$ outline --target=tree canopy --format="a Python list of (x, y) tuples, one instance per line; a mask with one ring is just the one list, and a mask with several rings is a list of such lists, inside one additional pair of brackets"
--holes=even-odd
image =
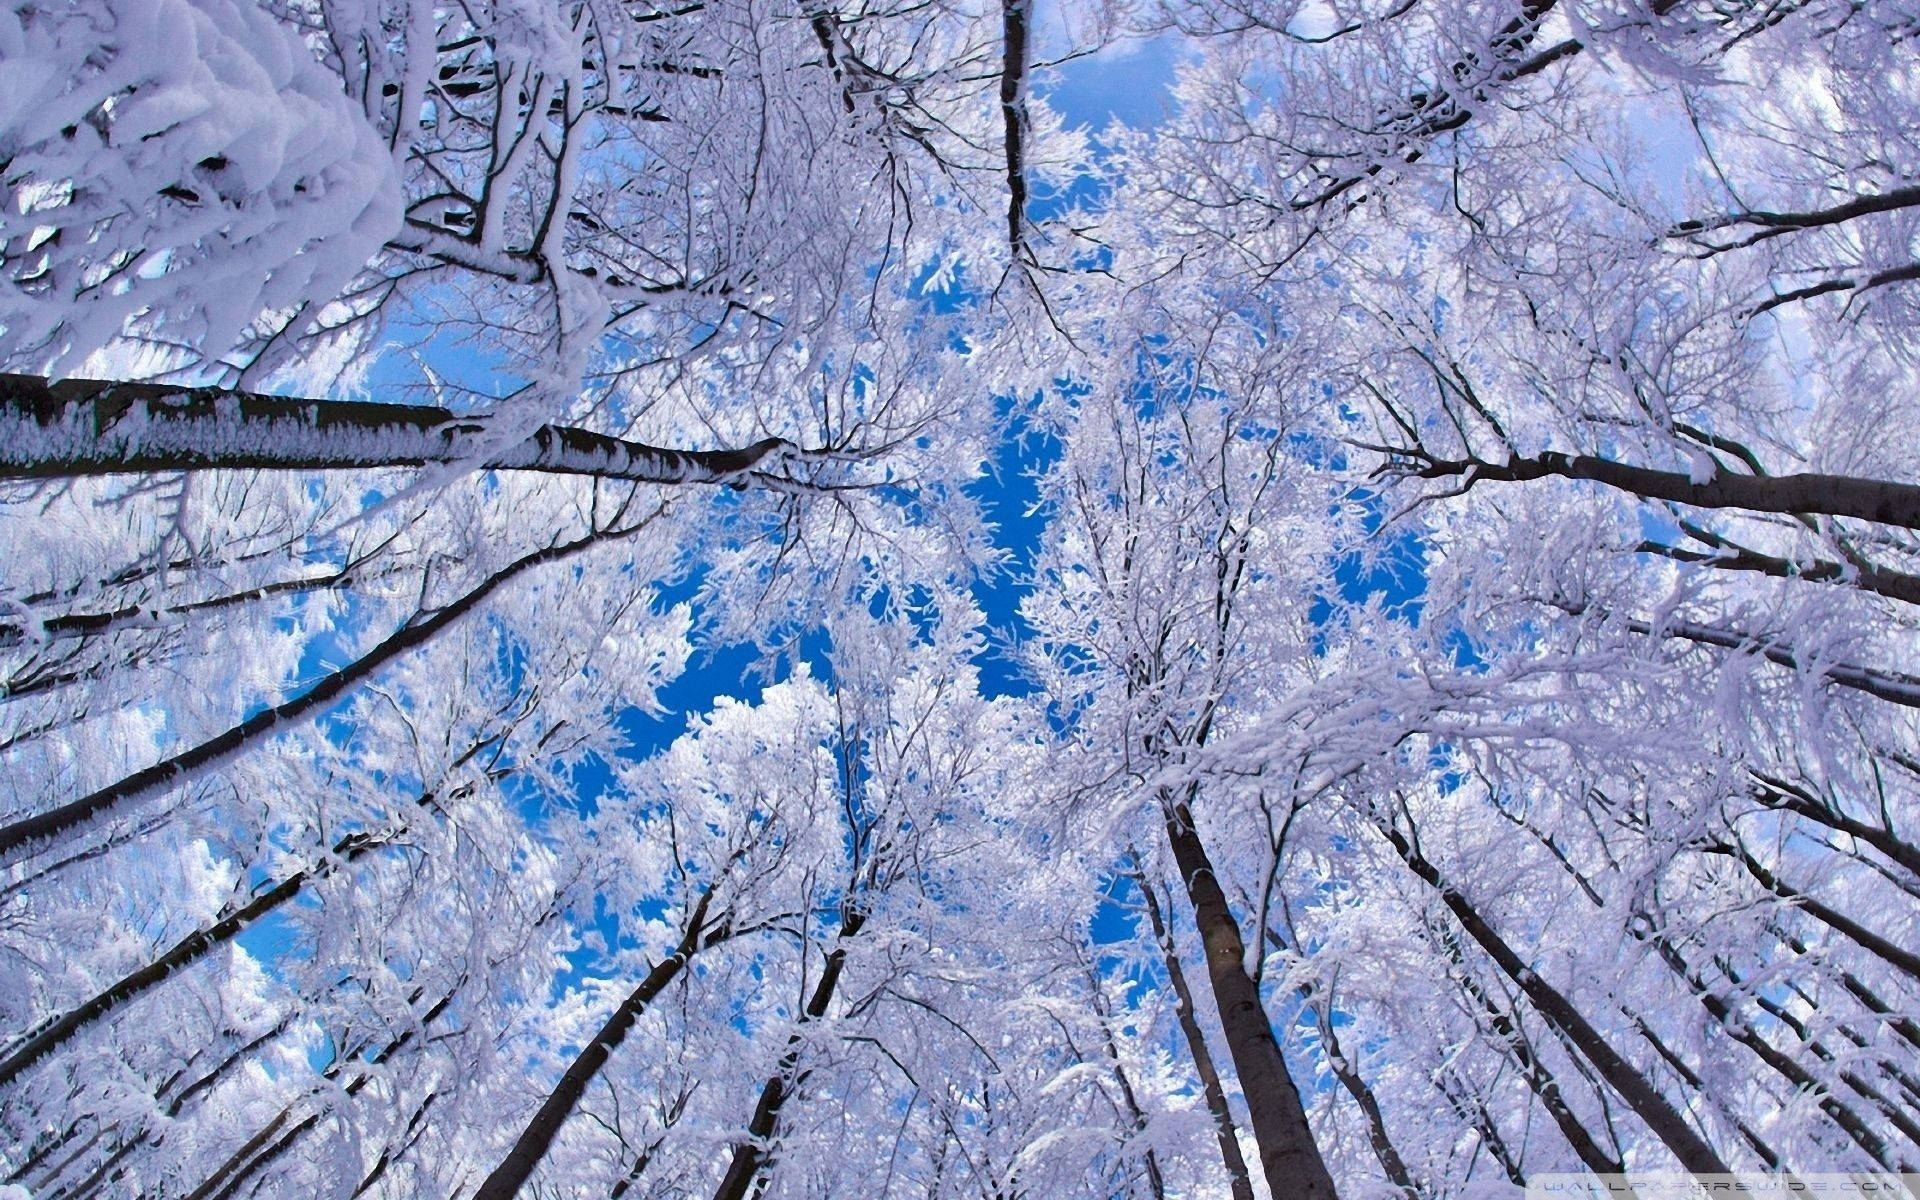
[(1554, 1174), (1920, 1172), (1920, 9), (1891, 0), (0, 0), (0, 1199), (379, 1197), (1475, 1200)]

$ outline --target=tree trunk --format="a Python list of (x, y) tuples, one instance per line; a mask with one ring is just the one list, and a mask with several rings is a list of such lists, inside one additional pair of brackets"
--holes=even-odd
[(537, 1167), (597, 1073), (623, 1041), (646, 1008), (676, 978), (698, 950), (713, 942), (706, 938), (706, 918), (712, 892), (703, 892), (688, 918), (680, 944), (643, 979), (577, 1055), (503, 1159), (474, 1194), (473, 1200), (512, 1200)]
[(1396, 1186), (1408, 1200), (1421, 1200), (1420, 1190), (1416, 1187), (1404, 1162), (1391, 1140), (1379, 1104), (1355, 1066), (1346, 1059), (1335, 1032), (1327, 1005), (1317, 998), (1312, 1005), (1327, 1061), (1336, 1078), (1361, 1110), (1367, 1122), (1369, 1142), (1388, 1180)]
[[(1716, 965), (1734, 987), (1743, 990), (1756, 1005), (1792, 1032), (1807, 1050), (1859, 1096), (1874, 1106), (1911, 1143), (1920, 1148), (1920, 1127), (1898, 1105), (1871, 1082), (1849, 1068), (1818, 1036), (1799, 1015), (1754, 987), (1724, 959), (1716, 957)], [(1899, 1065), (1873, 1055), (1865, 1039), (1842, 1020), (1832, 1026), (1859, 1049), (1868, 1050), (1867, 1059), (1891, 1078), (1896, 1086), (1909, 1087), (1913, 1081)], [(1817, 1014), (1820, 1007), (1800, 990), (1800, 995)], [(1901, 1163), (1901, 1169), (1906, 1171), (1908, 1164)], [(1843, 1051), (1849, 1060), (1855, 1056)]]
[(325, 677), (302, 694), (259, 713), (215, 737), (76, 800), (0, 828), (0, 862), (29, 846), (112, 816), (165, 794), (194, 774), (232, 760), (272, 734), (319, 714), (325, 707), (399, 657), (432, 641), (439, 633), (476, 608), (503, 585), (532, 568), (569, 558), (594, 545), (628, 538), (647, 525), (644, 520), (625, 528), (595, 532), (521, 556), (462, 596), (426, 616), (409, 622), (360, 658)]
[[(243, 1183), (289, 1148), (299, 1137), (319, 1122), (321, 1114), (316, 1111), (289, 1126), (297, 1109), (298, 1102), (287, 1105), (230, 1156), (184, 1200), (225, 1200)], [(416, 1033), (425, 1029), (449, 1007), (458, 990), (457, 985), (423, 1013), (417, 1027), (405, 1030), (374, 1054), (366, 1065), (378, 1067), (411, 1042)], [(335, 1080), (358, 1060), (358, 1050), (342, 1053), (321, 1073), (324, 1080)], [(354, 1096), (375, 1076), (373, 1072), (363, 1070), (344, 1086), (345, 1095)]]
[[(799, 1031), (791, 1035), (774, 1074), (766, 1080), (748, 1125), (748, 1140), (736, 1144), (726, 1172), (715, 1194), (715, 1200), (745, 1200), (759, 1175), (772, 1163), (771, 1143), (782, 1108), (803, 1081), (805, 1074), (795, 1075), (802, 1046)], [(837, 945), (829, 954), (799, 1019), (804, 1024), (824, 1017), (842, 975), (846, 953), (843, 941), (857, 935), (866, 921), (866, 914), (858, 909), (844, 910)]]
[(1779, 1170), (1782, 1160), (1772, 1147), (1743, 1120), (1733, 1114), (1714, 1089), (1709, 1089), (1696, 1071), (1667, 1044), (1643, 1017), (1622, 1005), (1621, 1009), (1647, 1042), (1687, 1085), (1707, 1099), (1736, 1129), (1748, 1145), (1770, 1170)]
[(504, 439), (484, 422), (435, 408), (380, 403), (291, 399), (233, 390), (70, 379), (55, 384), (35, 376), (0, 375), (0, 479), (30, 479), (207, 469), (282, 469), (315, 470), (460, 464), (483, 469), (522, 470), (664, 484), (733, 483), (795, 452), (791, 443), (772, 437), (738, 450), (686, 451), (649, 446), (572, 428), (543, 425), (529, 436)]
[[(1380, 113), (1373, 123), (1374, 133), (1390, 133), (1394, 138), (1392, 149), (1384, 154), (1365, 154), (1374, 160), (1363, 167), (1346, 166), (1344, 174), (1323, 173), (1313, 184), (1314, 191), (1291, 199), (1288, 206), (1299, 212), (1326, 205), (1392, 167), (1421, 161), (1432, 139), (1467, 126), (1486, 106), (1491, 94), (1501, 87), (1545, 69), (1553, 63), (1582, 52), (1584, 44), (1569, 37), (1544, 50), (1531, 53), (1541, 24), (1556, 6), (1558, 0), (1523, 0), (1520, 12), (1488, 39), (1482, 52), (1471, 52), (1447, 65), (1445, 76), (1459, 86), (1412, 92), (1401, 107)], [(1678, 0), (1653, 0), (1652, 6), (1657, 14)], [(1349, 207), (1365, 200), (1365, 196), (1348, 201)]]
[(1685, 961), (1671, 941), (1663, 935), (1655, 934), (1650, 937), (1660, 957), (1696, 997), (1717, 1023), (1722, 1033), (1748, 1048), (1796, 1089), (1818, 1097), (1818, 1107), (1881, 1167), (1892, 1169), (1884, 1140), (1849, 1107), (1836, 1099), (1814, 1079), (1810, 1072), (1762, 1038), (1742, 1021), (1724, 999), (1713, 992)]
[[(210, 1071), (177, 1093), (160, 1111), (169, 1120), (177, 1118), (191, 1099), (211, 1089), (263, 1045), (277, 1037), (293, 1024), (295, 1015), (291, 1012), (266, 1032), (237, 1048)], [(164, 1133), (154, 1133), (154, 1125), (147, 1125), (116, 1149), (86, 1177), (65, 1193), (66, 1200), (85, 1200), (118, 1180), (124, 1172), (116, 1169), (125, 1158), (146, 1144), (160, 1145), (164, 1140)]]
[(1008, 248), (1016, 266), (1032, 260), (1025, 233), (1028, 192), (1024, 143), (1030, 128), (1026, 99), (1026, 76), (1029, 65), (1028, 40), (1028, 0), (1001, 0), (1003, 57), (998, 92), (1002, 115), (1004, 163), (1008, 186), (1007, 228)]
[(1899, 837), (1893, 830), (1849, 817), (1818, 802), (1810, 792), (1785, 780), (1756, 775), (1759, 785), (1752, 793), (1754, 800), (1769, 808), (1788, 811), (1868, 844), (1920, 879), (1920, 847)]
[(1737, 860), (1760, 886), (1772, 894), (1800, 909), (1916, 981), (1920, 983), (1920, 956), (1895, 944), (1820, 901), (1786, 884), (1749, 854), (1743, 845), (1709, 847), (1707, 852), (1724, 854)]
[(1454, 965), (1453, 980), (1487, 1017), (1489, 1025), (1519, 1066), (1523, 1078), (1583, 1164), (1595, 1174), (1620, 1174), (1625, 1169), (1617, 1153), (1606, 1151), (1568, 1105), (1555, 1077), (1533, 1052), (1531, 1042), (1510, 1013), (1495, 1002), (1478, 981), (1469, 973), (1464, 954), (1451, 933), (1442, 932), (1439, 936)]
[(1164, 796), (1166, 830), (1177, 868), (1193, 906), (1218, 1011), (1248, 1109), (1265, 1176), (1273, 1195), (1291, 1200), (1337, 1200), (1332, 1180), (1312, 1137), (1300, 1095), (1289, 1074), (1256, 985), (1244, 968), (1245, 943), (1193, 821), (1189, 803)]
[[(1307, 982), (1297, 988), (1299, 996), (1314, 1012), (1324, 1057), (1330, 1071), (1360, 1109), (1367, 1124), (1369, 1143), (1386, 1177), (1410, 1200), (1420, 1200), (1421, 1190), (1415, 1183), (1392, 1141), (1376, 1097), (1354, 1064), (1347, 1060), (1332, 1023), (1330, 1006), (1326, 994), (1315, 983)], [(1288, 945), (1276, 930), (1268, 928), (1265, 935), (1272, 946), (1284, 951)]]
[(1432, 460), (1408, 473), (1425, 478), (1470, 477), (1477, 481), (1528, 481), (1550, 476), (1593, 481), (1647, 499), (1671, 501), (1696, 507), (1787, 514), (1823, 514), (1920, 529), (1920, 485), (1859, 477), (1814, 473), (1772, 476), (1719, 472), (1701, 482), (1686, 473), (1649, 469), (1587, 455), (1549, 452), (1531, 457), (1516, 457), (1503, 464), (1476, 460)]
[[(1867, 984), (1849, 971), (1839, 970), (1838, 975), (1842, 987), (1864, 1008), (1917, 1050), (1920, 1050), (1920, 1023), (1893, 1008)], [(1797, 954), (1804, 957), (1812, 953), (1809, 945), (1799, 937), (1770, 924), (1769, 930)]]
[(1492, 927), (1394, 827), (1382, 823), (1379, 830), (1415, 874), (1435, 890), (1463, 928), (1525, 994), (1538, 1012), (1588, 1059), (1605, 1079), (1688, 1171), (1697, 1174), (1730, 1174), (1729, 1167), (1647, 1080), (1613, 1049), (1565, 997), (1529, 968)]
[[(1773, 663), (1795, 671), (1806, 669), (1816, 673), (1830, 682), (1902, 706), (1920, 708), (1920, 677), (1900, 672), (1872, 669), (1844, 661), (1804, 660), (1798, 652), (1771, 639), (1729, 629), (1678, 620), (1663, 621), (1657, 624), (1632, 618), (1618, 618), (1618, 625), (1634, 633), (1651, 637), (1669, 637), (1744, 653), (1755, 653)], [(1555, 600), (1555, 606), (1577, 617), (1589, 610), (1586, 604)]]
[[(9, 1085), (24, 1072), (92, 1022), (101, 1019), (219, 947), (229, 943), (254, 922), (298, 896), (312, 878), (330, 868), (328, 863), (293, 873), (226, 916), (186, 936), (161, 955), (60, 1016), (42, 1025), (0, 1060), (0, 1089)], [(335, 845), (332, 853), (348, 863), (391, 841), (391, 835), (351, 834)]]
[[(1101, 990), (1101, 976), (1097, 965), (1085, 959), (1083, 953), (1082, 965), (1088, 979), (1090, 1004), (1099, 1019), (1102, 1043), (1121, 1094), (1121, 1098), (1136, 1135), (1147, 1131), (1148, 1119), (1120, 1058), (1119, 1048), (1112, 1035), (1111, 1024), (1113, 1017)], [(1149, 1142), (1143, 1156), (1144, 1168), (1153, 1200), (1166, 1200), (1165, 1180), (1155, 1151)]]
[(1694, 551), (1654, 541), (1643, 541), (1635, 547), (1636, 552), (1654, 554), (1679, 562), (1705, 566), (1713, 569), (1752, 572), (1774, 577), (1848, 586), (1911, 604), (1920, 605), (1920, 576), (1867, 565), (1820, 560), (1805, 562), (1759, 553), (1745, 548), (1708, 552)]
[(1459, 1081), (1449, 1067), (1436, 1085), (1457, 1115), (1474, 1127), (1484, 1145), (1499, 1164), (1511, 1183), (1520, 1188), (1528, 1186), (1526, 1176), (1499, 1133), (1492, 1117), (1483, 1100), (1461, 1082), (1458, 1095), (1449, 1084), (1449, 1079)]
[[(129, 605), (106, 612), (66, 613), (35, 622), (32, 635), (50, 640), (95, 638), (121, 629), (163, 627), (188, 616), (253, 603), (271, 596), (341, 590), (365, 581), (365, 559), (342, 568), (320, 574), (273, 581), (234, 593), (166, 606)], [(13, 648), (27, 643), (29, 626), (14, 617), (0, 623), (0, 650)]]
[(1241, 1151), (1229, 1103), (1197, 1017), (1191, 988), (1185, 974), (1181, 957), (1165, 921), (1151, 882), (1138, 870), (1131, 877), (1144, 900), (1150, 923), (1175, 995), (1175, 1014), (1190, 1052), (1215, 1128), (1216, 1138), (1229, 1179), (1232, 1200), (1254, 1200), (1247, 1166)]
[(403, 1140), (397, 1149), (391, 1146), (384, 1148), (374, 1163), (350, 1197), (358, 1197), (374, 1187), (396, 1161), (410, 1149), (424, 1130), (423, 1122), (438, 1093), (430, 1090), (415, 1108), (402, 1135)]

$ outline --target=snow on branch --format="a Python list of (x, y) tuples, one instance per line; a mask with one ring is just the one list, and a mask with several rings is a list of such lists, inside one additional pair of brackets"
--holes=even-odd
[(53, 383), (35, 376), (0, 375), (0, 479), (49, 479), (132, 472), (245, 468), (319, 470), (457, 464), (664, 484), (735, 483), (809, 453), (780, 438), (767, 438), (741, 448), (702, 451), (661, 448), (568, 427), (543, 426), (522, 441), (502, 447), (487, 423), (438, 408), (366, 402), (289, 399), (233, 390), (82, 380)]
[(0, 69), (8, 82), (0, 102), (0, 153), (8, 202), (0, 208), (0, 324), (8, 351), (70, 368), (135, 325), (168, 325), (176, 342), (190, 339), (214, 354), (226, 349), (264, 311), (296, 311), (332, 300), (402, 226), (402, 190), (388, 146), (293, 29), (250, 0), (8, 0), (0, 5)]
[(1648, 499), (1667, 500), (1699, 507), (1788, 514), (1817, 513), (1920, 529), (1920, 485), (1834, 474), (1748, 475), (1717, 471), (1707, 478), (1679, 472), (1647, 468), (1590, 455), (1547, 452), (1497, 463), (1474, 458), (1444, 459), (1413, 447), (1370, 447), (1387, 452), (1392, 458), (1375, 473), (1387, 477), (1452, 478), (1463, 480), (1463, 488), (1479, 481), (1528, 481), (1552, 476), (1593, 481)]

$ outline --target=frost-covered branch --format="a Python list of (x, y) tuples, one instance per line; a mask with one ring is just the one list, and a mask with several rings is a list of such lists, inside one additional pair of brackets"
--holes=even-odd
[(1489, 38), (1485, 55), (1469, 54), (1446, 66), (1446, 82), (1440, 86), (1409, 94), (1403, 109), (1380, 116), (1365, 132), (1385, 145), (1370, 164), (1343, 173), (1324, 173), (1312, 191), (1292, 198), (1289, 205), (1298, 212), (1321, 208), (1397, 165), (1411, 165), (1424, 157), (1430, 145), (1444, 134), (1463, 128), (1496, 99), (1500, 89), (1580, 53), (1585, 48), (1581, 40), (1569, 38), (1532, 53), (1538, 31), (1559, 0), (1525, 0), (1519, 13)]
[(1771, 577), (1840, 584), (1912, 604), (1920, 604), (1920, 576), (1869, 566), (1858, 566), (1823, 560), (1807, 562), (1766, 554), (1743, 547), (1732, 547), (1716, 552), (1695, 551), (1648, 539), (1635, 546), (1635, 552), (1653, 554), (1678, 562), (1709, 567), (1714, 569), (1758, 573)]
[(264, 709), (221, 734), (71, 802), (0, 827), (0, 858), (11, 857), (39, 842), (67, 834), (92, 823), (135, 808), (244, 753), (266, 739), (317, 716), (326, 707), (400, 657), (426, 645), (511, 580), (539, 566), (569, 559), (592, 547), (632, 537), (650, 524), (648, 517), (601, 529), (524, 555), (494, 573), (460, 597), (405, 624), (361, 657), (322, 678), (306, 691), (278, 705)]
[(1477, 483), (1483, 481), (1528, 481), (1551, 477), (1594, 481), (1643, 498), (1672, 501), (1698, 507), (1789, 514), (1824, 514), (1920, 529), (1920, 484), (1820, 473), (1753, 475), (1716, 471), (1704, 478), (1685, 473), (1641, 467), (1591, 455), (1545, 452), (1497, 463), (1476, 458), (1444, 459), (1417, 449), (1378, 446), (1393, 456), (1375, 472), (1382, 477), (1452, 478)]
[(1840, 224), (1865, 216), (1920, 205), (1920, 187), (1910, 186), (1862, 196), (1826, 208), (1796, 211), (1773, 211), (1761, 209), (1749, 209), (1679, 222), (1668, 229), (1668, 236), (1674, 238), (1695, 238), (1702, 234), (1744, 225), (1767, 231), (1738, 245), (1748, 245), (1754, 240), (1775, 234)]
[(705, 451), (661, 448), (568, 427), (545, 426), (505, 447), (486, 421), (463, 418), (445, 409), (368, 402), (291, 399), (223, 389), (75, 380), (53, 383), (35, 376), (0, 375), (0, 479), (51, 479), (121, 473), (246, 468), (320, 470), (459, 464), (493, 470), (520, 470), (662, 484), (727, 484), (811, 454), (780, 438), (767, 438), (743, 448)]
[[(1754, 653), (1779, 666), (1820, 675), (1834, 683), (1898, 705), (1920, 708), (1920, 676), (1830, 659), (1798, 650), (1776, 637), (1680, 620), (1653, 622), (1601, 614), (1637, 635), (1670, 637), (1739, 652)], [(1581, 602), (1560, 599), (1552, 603), (1575, 617), (1596, 610)]]

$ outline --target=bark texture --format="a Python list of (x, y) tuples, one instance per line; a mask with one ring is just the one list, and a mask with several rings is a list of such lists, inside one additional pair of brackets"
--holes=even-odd
[(1475, 459), (1448, 460), (1428, 459), (1404, 473), (1426, 478), (1458, 477), (1470, 484), (1481, 481), (1528, 481), (1552, 476), (1597, 482), (1637, 496), (1714, 509), (1735, 508), (1782, 514), (1825, 514), (1920, 529), (1920, 485), (1851, 476), (1817, 473), (1770, 476), (1719, 472), (1702, 481), (1686, 473), (1646, 468), (1589, 455), (1548, 452), (1498, 463)]
[(199, 469), (343, 469), (454, 464), (488, 469), (533, 471), (665, 484), (729, 483), (797, 449), (782, 439), (768, 438), (743, 448), (697, 451), (661, 448), (568, 427), (544, 425), (524, 437), (505, 434), (487, 423), (437, 408), (382, 403), (291, 399), (233, 390), (71, 379), (56, 383), (34, 376), (0, 375), (0, 479), (35, 479)]
[(1265, 1177), (1274, 1196), (1300, 1200), (1337, 1200), (1330, 1174), (1313, 1140), (1299, 1092), (1286, 1069), (1284, 1059), (1255, 983), (1244, 968), (1245, 943), (1185, 802), (1167, 807), (1166, 832), (1203, 941), (1207, 968), (1232, 1060), (1246, 1099)]

